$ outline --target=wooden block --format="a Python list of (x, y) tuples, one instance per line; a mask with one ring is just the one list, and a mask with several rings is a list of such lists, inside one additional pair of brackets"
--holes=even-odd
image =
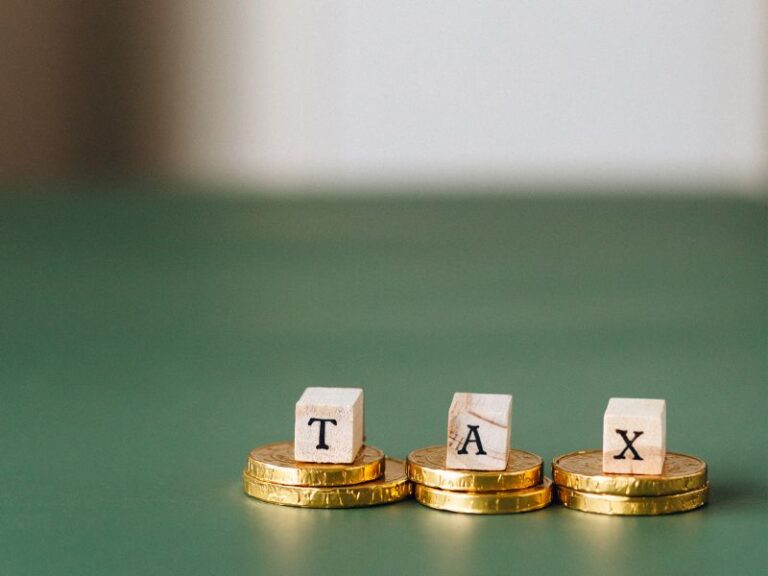
[(294, 456), (297, 461), (324, 463), (352, 463), (362, 446), (364, 433), (363, 428), (364, 421), (363, 392), (362, 388), (332, 388), (308, 387), (296, 404), (295, 415), (295, 437)]
[(447, 468), (479, 470), (505, 470), (510, 444), (512, 396), (504, 394), (455, 393), (448, 415), (448, 432), (446, 462)]
[(603, 452), (603, 472), (625, 474), (661, 474), (666, 454), (666, 411), (665, 400), (651, 399), (611, 398), (604, 415)]

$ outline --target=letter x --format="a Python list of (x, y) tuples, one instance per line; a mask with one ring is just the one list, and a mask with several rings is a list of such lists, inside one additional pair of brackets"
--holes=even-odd
[(614, 459), (626, 459), (625, 454), (628, 449), (632, 454), (635, 460), (643, 460), (632, 444), (643, 434), (643, 431), (634, 431), (634, 437), (630, 440), (627, 435), (627, 430), (616, 429), (616, 432), (621, 436), (625, 443), (625, 447), (619, 455), (614, 456)]

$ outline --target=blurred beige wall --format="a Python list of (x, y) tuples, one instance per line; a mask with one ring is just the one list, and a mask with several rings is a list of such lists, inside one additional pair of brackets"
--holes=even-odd
[(83, 0), (69, 2), (4, 0), (0, 24), (0, 176), (37, 175), (51, 176), (90, 173), (171, 174), (290, 187), (378, 184), (657, 184), (764, 190), (768, 176), (768, 3), (762, 0), (567, 2), (393, 0), (389, 2), (258, 0), (134, 2)]

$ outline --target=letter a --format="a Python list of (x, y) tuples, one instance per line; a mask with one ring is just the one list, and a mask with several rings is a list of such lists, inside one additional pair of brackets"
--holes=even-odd
[(485, 455), (486, 453), (483, 449), (482, 443), (478, 431), (479, 425), (466, 425), (470, 430), (468, 434), (462, 447), (456, 452), (459, 454), (468, 454), (467, 447), (470, 442), (474, 442), (477, 446), (478, 452), (477, 450), (476, 455)]

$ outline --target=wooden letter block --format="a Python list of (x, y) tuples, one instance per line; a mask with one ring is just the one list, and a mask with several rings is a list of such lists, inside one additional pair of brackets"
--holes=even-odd
[(363, 444), (363, 390), (359, 388), (332, 388), (310, 387), (305, 390), (295, 407), (295, 439), (294, 456), (297, 461), (324, 463), (349, 463), (353, 462)]
[(510, 443), (512, 396), (503, 394), (455, 393), (448, 415), (448, 432), (446, 462), (447, 468), (479, 470), (502, 470), (506, 468)]
[(603, 472), (623, 474), (661, 474), (666, 456), (666, 411), (665, 400), (647, 399), (611, 398), (604, 415), (603, 450)]

